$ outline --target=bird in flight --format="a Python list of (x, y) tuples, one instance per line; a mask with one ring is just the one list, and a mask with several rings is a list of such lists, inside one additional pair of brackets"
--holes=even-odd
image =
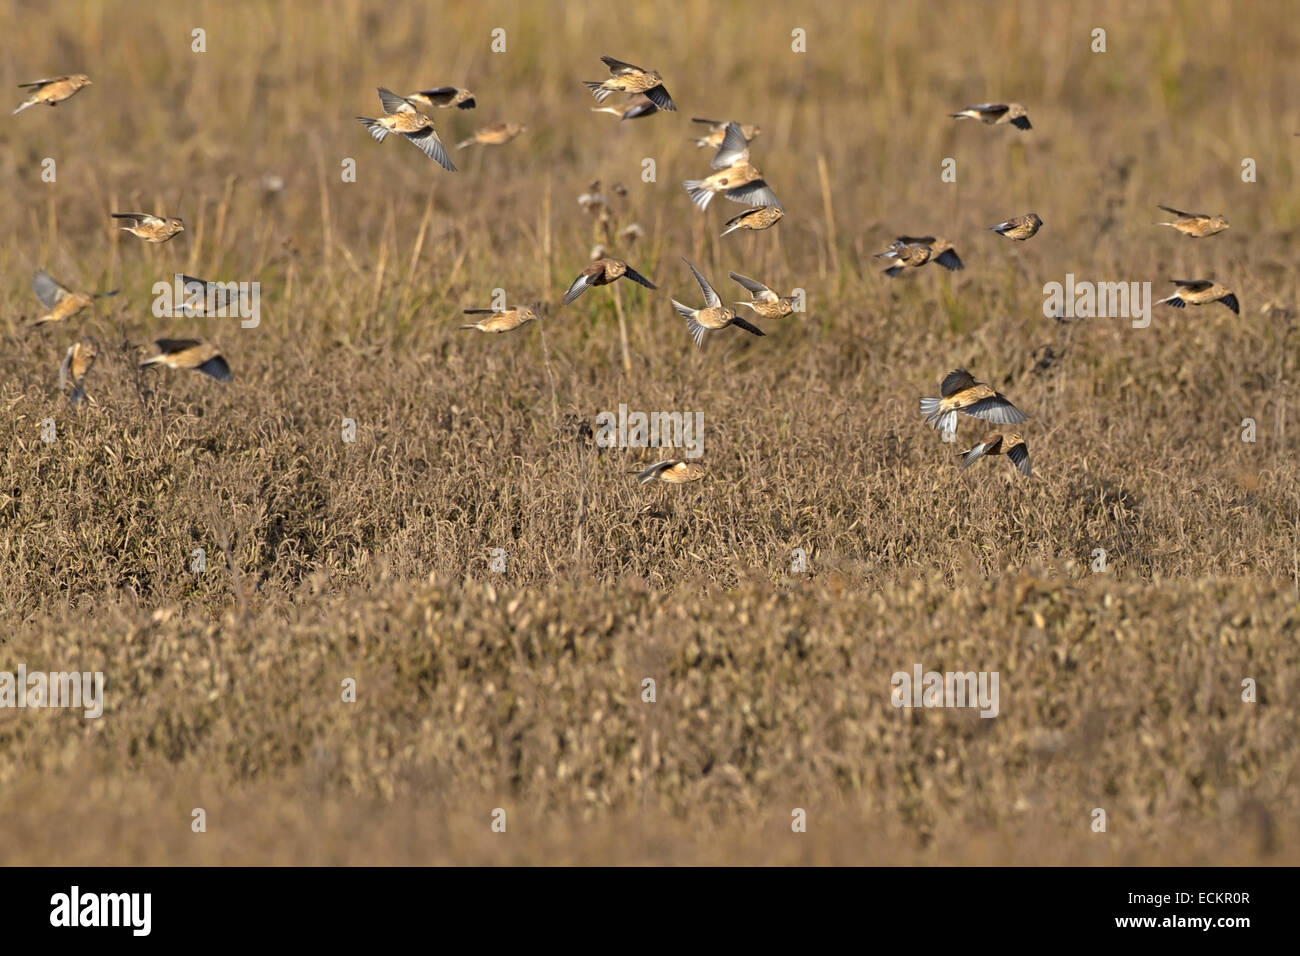
[(958, 413), (1001, 425), (1016, 424), (1029, 418), (1003, 395), (984, 383), (977, 382), (966, 369), (956, 369), (948, 374), (941, 383), (941, 398), (921, 398), (920, 411), (934, 428), (950, 433), (956, 433)]
[(763, 331), (738, 316), (734, 310), (722, 304), (719, 296), (702, 274), (687, 260), (683, 259), (693, 274), (703, 292), (706, 307), (699, 309), (693, 309), (673, 299), (672, 304), (675, 308), (687, 321), (688, 329), (698, 348), (702, 346), (705, 333), (711, 331), (718, 331), (731, 325), (735, 325), (755, 335), (761, 336), (766, 335)]
[(653, 290), (657, 288), (652, 282), (630, 267), (623, 260), (603, 255), (587, 266), (571, 285), (564, 296), (563, 303), (568, 304), (572, 302), (590, 287), (605, 285), (625, 277), (649, 289)]
[(473, 94), (469, 90), (448, 86), (444, 86), (420, 91), (408, 95), (406, 99), (414, 104), (427, 107), (448, 108), (453, 106), (463, 110), (476, 108), (476, 101)]
[(460, 325), (460, 330), (473, 329), (487, 333), (503, 333), (512, 331), (531, 321), (537, 321), (538, 317), (533, 308), (524, 305), (500, 311), (489, 309), (463, 309), (465, 315), (478, 315), (489, 316), (473, 323)]
[(1015, 240), (1024, 241), (1034, 236), (1042, 225), (1042, 219), (1035, 213), (1012, 217), (989, 228), (1003, 236)]
[(448, 171), (455, 172), (456, 168), (447, 155), (444, 147), (435, 130), (433, 120), (419, 111), (412, 102), (381, 87), (378, 94), (386, 115), (378, 118), (356, 117), (365, 126), (375, 140), (382, 142), (391, 132), (399, 133), (420, 150)]
[(457, 149), (463, 149), (475, 144), (490, 145), (503, 145), (522, 133), (527, 131), (527, 125), (514, 123), (498, 122), (482, 127), (475, 131), (473, 135), (457, 144)]
[(764, 318), (782, 318), (792, 314), (795, 300), (788, 296), (780, 296), (762, 283), (734, 272), (729, 272), (729, 277), (750, 292), (750, 301), (738, 301), (734, 304), (745, 306)]
[(1167, 304), (1177, 308), (1183, 308), (1189, 305), (1199, 306), (1213, 302), (1220, 302), (1239, 315), (1239, 302), (1235, 294), (1225, 287), (1211, 280), (1204, 279), (1192, 280), (1170, 279), (1178, 287), (1172, 295), (1164, 299), (1158, 300), (1155, 304)]
[(733, 217), (724, 224), (725, 228), (720, 237), (742, 229), (757, 231), (764, 230), (774, 225), (784, 218), (784, 209), (779, 206), (759, 206), (747, 210)]
[(688, 180), (683, 183), (693, 203), (702, 210), (706, 209), (713, 196), (720, 193), (735, 202), (749, 205), (782, 207), (780, 201), (763, 179), (762, 173), (750, 162), (748, 144), (738, 123), (730, 122), (727, 126), (721, 143), (710, 165), (716, 172), (701, 180)]
[(609, 69), (611, 77), (603, 81), (584, 81), (599, 104), (615, 92), (634, 94), (642, 93), (661, 110), (675, 111), (676, 107), (664, 85), (662, 76), (656, 71), (646, 69), (603, 55), (601, 59)]
[(65, 320), (74, 316), (92, 303), (94, 299), (115, 295), (117, 290), (92, 294), (81, 292), (74, 293), (57, 282), (45, 270), (41, 269), (35, 273), (33, 280), (33, 290), (41, 304), (49, 311), (32, 321), (32, 325), (38, 325)]
[(19, 84), (19, 88), (30, 89), (30, 94), (11, 114), (17, 114), (30, 107), (43, 103), (52, 107), (69, 98), (86, 86), (93, 84), (86, 74), (74, 74), (43, 79), (27, 83)]
[(1214, 235), (1229, 228), (1229, 223), (1222, 214), (1211, 216), (1207, 214), (1186, 212), (1164, 205), (1157, 205), (1160, 209), (1176, 217), (1173, 221), (1156, 223), (1157, 225), (1168, 226), (1191, 238), (1200, 238)]
[(949, 116), (958, 119), (967, 118), (977, 119), (986, 124), (993, 125), (1011, 124), (1021, 130), (1028, 130), (1032, 128), (1025, 107), (1016, 103), (1008, 104), (981, 104), (965, 108)]
[(166, 242), (185, 229), (183, 220), (172, 217), (161, 217), (145, 213), (111, 213), (112, 218), (124, 222), (117, 227), (149, 243), (159, 243)]
[(154, 365), (162, 365), (171, 369), (199, 371), (221, 382), (229, 382), (233, 377), (229, 366), (218, 347), (195, 339), (160, 339), (155, 341), (159, 353), (142, 361), (139, 367), (144, 368)]
[(903, 236), (896, 238), (889, 248), (874, 257), (895, 260), (896, 264), (884, 270), (885, 274), (895, 278), (905, 267), (918, 268), (932, 260), (949, 271), (962, 270), (964, 266), (952, 243), (944, 238), (932, 236), (916, 237)]
[[(68, 348), (59, 370), (59, 390), (64, 390), (70, 383), (72, 387), (69, 399), (71, 404), (78, 404), (83, 398), (87, 398), (84, 388), (84, 381), (99, 352), (98, 342), (92, 337), (88, 336), (81, 339)], [(95, 400), (89, 399), (93, 405)]]
[(1031, 475), (1031, 461), (1024, 438), (1018, 433), (991, 433), (982, 441), (967, 451), (958, 453), (962, 458), (961, 468), (965, 469), (982, 457), (988, 455), (1006, 455), (1012, 463), (1024, 476)]
[[(692, 118), (691, 122), (708, 126), (710, 130), (708, 134), (701, 137), (693, 138), (693, 142), (697, 147), (718, 149), (723, 142), (729, 122), (702, 118)], [(747, 145), (751, 143), (761, 132), (761, 127), (754, 124), (738, 124), (742, 135)]]
[(665, 460), (653, 464), (644, 470), (627, 472), (636, 475), (638, 483), (645, 484), (655, 481), (661, 481), (667, 483), (686, 483), (701, 479), (706, 471), (702, 464), (680, 460)]

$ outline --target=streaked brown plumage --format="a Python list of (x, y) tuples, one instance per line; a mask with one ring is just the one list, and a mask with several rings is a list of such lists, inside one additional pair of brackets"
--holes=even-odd
[(1010, 239), (1024, 241), (1034, 236), (1042, 225), (1042, 220), (1035, 212), (1024, 215), (1013, 217), (988, 228)]
[(917, 237), (904, 236), (896, 238), (889, 248), (874, 257), (896, 260), (897, 264), (883, 270), (885, 274), (895, 278), (905, 267), (919, 268), (931, 260), (949, 271), (962, 270), (964, 266), (951, 242), (942, 237), (929, 236)]
[(456, 107), (463, 110), (476, 108), (476, 101), (473, 94), (468, 90), (449, 86), (445, 86), (416, 92), (406, 96), (407, 100), (417, 105), (432, 108), (443, 108)]
[(620, 121), (650, 116), (659, 111), (655, 103), (643, 94), (637, 94), (630, 96), (624, 103), (613, 105), (608, 105), (591, 108), (591, 112), (608, 113), (619, 117)]
[(755, 335), (761, 336), (766, 335), (760, 329), (738, 316), (734, 310), (722, 304), (719, 296), (702, 274), (687, 260), (683, 259), (697, 281), (704, 295), (705, 307), (699, 310), (693, 309), (675, 300), (671, 300), (674, 307), (687, 321), (688, 329), (698, 348), (702, 346), (704, 334), (710, 331), (718, 331), (731, 325), (739, 327)]
[(83, 88), (93, 84), (86, 74), (73, 74), (19, 84), (19, 87), (33, 90), (27, 97), (11, 114), (17, 114), (31, 106), (43, 103), (52, 107), (72, 96)]
[(217, 346), (192, 339), (160, 339), (155, 341), (159, 353), (140, 362), (141, 369), (153, 365), (161, 365), (173, 369), (198, 371), (222, 382), (229, 382), (233, 377), (230, 368)]
[(1211, 216), (1207, 214), (1185, 212), (1165, 205), (1157, 205), (1160, 209), (1177, 217), (1174, 221), (1157, 223), (1157, 225), (1168, 226), (1191, 238), (1200, 238), (1214, 235), (1229, 228), (1229, 223), (1222, 214)]
[(488, 145), (503, 145), (522, 133), (527, 131), (528, 127), (524, 124), (497, 122), (480, 128), (470, 137), (458, 143), (456, 148), (463, 149), (475, 144)]
[(33, 283), (33, 290), (40, 302), (49, 311), (33, 320), (32, 325), (38, 325), (65, 320), (74, 316), (92, 303), (94, 299), (115, 295), (117, 290), (92, 294), (81, 292), (74, 293), (57, 282), (45, 270), (41, 269), (34, 274)]
[(444, 147), (436, 132), (433, 120), (416, 108), (415, 104), (381, 87), (377, 91), (386, 115), (379, 118), (356, 117), (365, 126), (375, 140), (382, 142), (391, 132), (399, 133), (420, 150), (448, 171), (455, 172), (456, 168), (447, 155)]
[(636, 475), (638, 483), (645, 484), (658, 480), (667, 483), (684, 483), (696, 481), (705, 475), (705, 467), (697, 462), (689, 462), (681, 460), (664, 460), (656, 463), (643, 470), (627, 472)]
[(488, 309), (463, 309), (465, 315), (483, 315), (488, 317), (471, 324), (460, 325), (460, 329), (474, 329), (487, 333), (503, 333), (512, 331), (531, 321), (535, 321), (539, 318), (531, 307), (522, 306), (499, 311)]
[(949, 115), (954, 119), (968, 118), (977, 119), (988, 125), (1010, 124), (1021, 130), (1028, 130), (1032, 128), (1025, 107), (1016, 103), (1009, 104), (981, 104), (965, 108), (958, 112)]
[(85, 396), (84, 381), (99, 352), (98, 342), (92, 337), (86, 336), (68, 348), (59, 370), (59, 390), (64, 390), (70, 383), (72, 387), (69, 399), (72, 404), (78, 404)]
[(927, 423), (946, 432), (956, 433), (958, 413), (1002, 425), (1016, 424), (1029, 418), (1003, 395), (986, 384), (977, 382), (966, 369), (956, 369), (948, 374), (941, 384), (941, 398), (922, 398), (920, 404), (921, 413), (926, 416)]
[(746, 210), (726, 221), (720, 238), (738, 230), (760, 231), (771, 227), (783, 219), (784, 212), (781, 206), (759, 206)]
[(961, 468), (965, 469), (983, 456), (992, 455), (1006, 455), (1019, 472), (1028, 477), (1031, 473), (1032, 465), (1025, 440), (1018, 432), (1000, 433), (995, 432), (988, 435), (980, 442), (967, 451), (958, 453), (962, 459)]
[(739, 301), (734, 304), (750, 307), (755, 313), (765, 318), (784, 318), (793, 312), (793, 298), (788, 296), (780, 296), (770, 288), (755, 280), (733, 272), (729, 272), (730, 278), (746, 289), (751, 295), (750, 301)]
[(169, 240), (179, 233), (186, 230), (182, 219), (169, 217), (160, 217), (150, 214), (138, 213), (111, 213), (113, 219), (122, 220), (126, 224), (119, 224), (118, 228), (151, 243), (161, 243)]
[[(721, 146), (725, 136), (729, 121), (720, 121), (697, 117), (690, 120), (694, 123), (706, 125), (711, 129), (706, 136), (693, 138), (694, 144), (700, 148), (708, 147), (716, 150)], [(747, 145), (753, 141), (761, 132), (761, 127), (754, 124), (738, 124), (742, 135)]]
[(1239, 301), (1233, 292), (1214, 281), (1205, 279), (1191, 280), (1169, 279), (1179, 288), (1170, 296), (1153, 304), (1168, 304), (1176, 308), (1183, 308), (1188, 305), (1198, 306), (1214, 302), (1221, 302), (1235, 313), (1240, 314)]
[(608, 56), (601, 56), (602, 60), (610, 70), (611, 78), (603, 81), (583, 81), (597, 101), (602, 103), (611, 93), (620, 92), (632, 94), (641, 93), (653, 102), (659, 110), (674, 111), (676, 107), (663, 84), (663, 77), (656, 71), (644, 69)]
[(693, 203), (702, 210), (706, 209), (714, 195), (720, 193), (735, 202), (755, 206), (770, 206), (781, 207), (780, 201), (763, 179), (762, 174), (750, 161), (748, 146), (739, 124), (732, 122), (727, 124), (723, 139), (710, 165), (716, 172), (702, 180), (686, 180), (683, 184)]
[(605, 285), (624, 277), (653, 290), (657, 288), (654, 284), (630, 267), (623, 260), (603, 255), (589, 264), (568, 288), (563, 300), (564, 304), (569, 304), (591, 287)]

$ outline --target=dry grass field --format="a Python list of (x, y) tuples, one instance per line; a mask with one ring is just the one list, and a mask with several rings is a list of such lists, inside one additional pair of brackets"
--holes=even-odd
[[(138, 863), (1300, 863), (1300, 413), (1300, 178), (1300, 32), (1288, 2), (826, 4), (503, 2), (14, 2), (0, 7), (1, 88), (45, 76), (85, 71), (94, 83), (63, 104), (0, 117), (0, 336), (0, 669), (103, 671), (105, 713), (0, 708), (0, 863)], [(775, 229), (718, 237), (740, 206), (719, 197), (701, 214), (680, 184), (710, 171), (691, 116), (760, 123), (752, 154), (787, 211)], [(955, 454), (993, 428), (963, 417), (955, 446), (924, 424), (917, 402), (963, 365), (1025, 409), (1032, 478), (997, 457), (960, 471)], [(354, 117), (378, 115), (377, 86), (404, 92), (450, 83), (472, 89), (479, 107), (433, 114), (449, 148), (489, 121), (528, 123), (513, 143), (449, 151), (461, 171), (449, 174), (396, 137), (376, 144)], [(1169, 277), (1215, 278), (1236, 292), (1242, 309), (1156, 307), (1148, 329), (1121, 318), (1047, 319), (1042, 286), (1067, 277), (1172, 289)], [(704, 480), (639, 486), (627, 472), (664, 457), (657, 449), (599, 448), (594, 418), (619, 407), (704, 413)], [(729, 269), (808, 296), (806, 313), (710, 335), (698, 351), (668, 299), (701, 302), (683, 255), (733, 299)], [(559, 304), (598, 237), (576, 198), (596, 179), (641, 238), (609, 245), (660, 288), (620, 282)], [(260, 320), (154, 317), (151, 285), (176, 273), (261, 284)], [(999, 672), (1000, 713), (892, 707), (890, 677), (913, 669)], [(605, 78), (602, 53), (660, 70), (679, 110), (622, 123), (600, 112), (580, 81)], [(235, 380), (136, 366), (154, 337), (195, 337), (220, 343)], [(885, 277), (874, 254), (899, 234), (948, 236), (967, 267)], [(70, 321), (37, 326), (31, 274), (41, 266), (75, 290), (120, 289)], [(545, 302), (543, 321), (497, 337), (457, 328), (500, 287), (513, 302)], [(58, 390), (58, 362), (83, 333), (102, 346), (79, 406)], [(116, 210), (183, 216), (188, 231), (155, 247), (112, 229)], [(1198, 241), (1157, 226), (1157, 202), (1229, 217), (1230, 230)], [(957, 108), (999, 99), (1027, 105), (1032, 131), (949, 119)], [(1046, 224), (1028, 243), (1002, 239), (987, 226), (1034, 210)]]

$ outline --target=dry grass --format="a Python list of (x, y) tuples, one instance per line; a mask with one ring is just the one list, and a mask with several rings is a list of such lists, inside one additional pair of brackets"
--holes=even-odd
[[(0, 176), (12, 237), (0, 244), (0, 596), (7, 618), (0, 668), (104, 669), (109, 701), (104, 718), (0, 711), (0, 834), (9, 862), (1009, 862), (1295, 861), (1298, 505), (1296, 143), (1300, 39), (1284, 4), (949, 5), (937, 16), (876, 4), (629, 7), (617, 23), (580, 4), (281, 4), (18, 4), (0, 11), (6, 89), (40, 75), (84, 69), (96, 84), (56, 110), (34, 109), (0, 123)], [(458, 332), (459, 308), (488, 305), (493, 289), (554, 304), (585, 263), (593, 226), (573, 201), (593, 177), (629, 187), (625, 210), (648, 234), (623, 254), (661, 289), (596, 290), (505, 338)], [(916, 400), (964, 364), (1030, 411), (1031, 481), (1000, 459), (962, 473), (916, 412)], [(679, 183), (708, 169), (687, 138), (693, 114), (761, 122), (754, 155), (789, 212), (775, 231), (716, 239), (734, 203), (694, 211)], [(528, 121), (531, 130), (503, 149), (456, 153), (462, 172), (447, 175), (401, 141), (374, 144), (353, 117), (376, 110), (373, 88), (465, 83), (479, 95), (475, 113), (435, 116), (450, 143), (484, 121)], [(1158, 310), (1148, 330), (1109, 318), (1059, 324), (1043, 317), (1042, 287), (1067, 275), (1113, 282), (1210, 275), (1237, 291), (1243, 309)], [(636, 487), (624, 472), (653, 454), (595, 447), (593, 418), (617, 405), (705, 413), (707, 480), (684, 488)], [(724, 288), (728, 269), (809, 293), (808, 315), (766, 324), (765, 339), (728, 329), (696, 352), (666, 296), (696, 302), (685, 254)], [(915, 664), (1001, 673), (1002, 715), (896, 711), (889, 704), (889, 675)], [(149, 286), (175, 271), (262, 283), (262, 323), (154, 319)], [(602, 52), (661, 69), (682, 112), (623, 124), (587, 111)], [(236, 381), (134, 369), (136, 346), (159, 334), (195, 334), (222, 342)], [(123, 289), (74, 326), (31, 330), (30, 270), (42, 265), (70, 285)], [(885, 280), (871, 255), (900, 232), (952, 237), (968, 269)], [(84, 327), (106, 347), (87, 384), (98, 404), (71, 409), (55, 388), (58, 359)], [(129, 205), (184, 215), (190, 232), (157, 250), (111, 233), (106, 213)], [(1029, 105), (1033, 133), (947, 121), (950, 109), (1003, 96)], [(1154, 228), (1157, 201), (1228, 215), (1229, 232), (1197, 242)], [(1047, 223), (1032, 242), (1012, 245), (984, 227), (1032, 209)], [(616, 300), (627, 317), (631, 371), (623, 372)], [(492, 807), (510, 814), (509, 839), (488, 832)], [(809, 834), (788, 833), (793, 806), (810, 809)], [(208, 835), (188, 831), (193, 806), (210, 811)], [(1259, 681), (1260, 703), (1240, 703), (1241, 678)], [(810, 553), (810, 575), (789, 573), (795, 547)], [(1108, 808), (1110, 833), (1088, 831), (1095, 806)], [(1094, 26), (1107, 28), (1109, 53), (1088, 52)], [(357, 705), (337, 701), (346, 676), (360, 683)], [(790, 53), (792, 28), (807, 29), (809, 54)], [(506, 28), (508, 53), (489, 52), (491, 28)], [(957, 159), (958, 184), (939, 183), (943, 158)], [(60, 441), (42, 443), (37, 423), (54, 417)], [(58, 160), (57, 184), (39, 181), (44, 156)], [(189, 51), (193, 27), (207, 29), (207, 54)], [(274, 198), (258, 186), (267, 172), (287, 181)], [(358, 183), (339, 181), (344, 157), (358, 160)], [(645, 676), (659, 682), (659, 702), (640, 702)], [(1259, 182), (1240, 181), (1244, 156), (1258, 161)], [(1107, 574), (1089, 572), (1095, 548), (1108, 551)], [(1239, 440), (1244, 417), (1259, 423), (1256, 444)], [(356, 444), (340, 441), (342, 418), (357, 421)], [(507, 551), (506, 575), (488, 570), (496, 547)], [(656, 159), (657, 183), (641, 182), (642, 158)], [(210, 569), (189, 572), (199, 546)]]

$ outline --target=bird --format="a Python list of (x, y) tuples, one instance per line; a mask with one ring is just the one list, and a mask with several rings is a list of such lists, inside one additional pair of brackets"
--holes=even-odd
[(897, 238), (886, 251), (875, 255), (876, 258), (894, 259), (899, 263), (884, 270), (885, 274), (894, 277), (903, 271), (903, 267), (920, 267), (932, 260), (949, 271), (962, 270), (964, 266), (952, 243), (942, 237), (928, 236), (918, 237), (902, 236)]
[(658, 289), (655, 285), (620, 259), (603, 256), (591, 262), (573, 282), (564, 296), (563, 303), (567, 305), (577, 298), (590, 287), (605, 285), (625, 277), (651, 290)]
[(141, 361), (140, 369), (159, 364), (172, 369), (199, 371), (221, 382), (229, 382), (233, 377), (230, 367), (218, 347), (195, 339), (159, 339), (155, 341), (159, 354)]
[(986, 124), (993, 125), (1011, 124), (1021, 130), (1028, 130), (1032, 128), (1025, 107), (1016, 103), (1008, 104), (983, 104), (967, 107), (949, 116), (958, 119), (967, 118), (977, 119)]
[(480, 315), (491, 316), (473, 323), (461, 325), (460, 329), (473, 329), (487, 333), (503, 333), (512, 331), (531, 321), (537, 321), (538, 317), (533, 308), (525, 306), (517, 306), (513, 308), (499, 311), (490, 309), (467, 309), (462, 311), (467, 315)]
[(702, 180), (686, 180), (684, 185), (693, 203), (704, 211), (715, 194), (721, 193), (734, 202), (751, 205), (781, 207), (780, 201), (763, 179), (760, 171), (750, 163), (748, 145), (738, 123), (730, 122), (727, 126), (721, 143), (710, 165), (716, 172)]
[(941, 382), (941, 398), (921, 398), (920, 411), (934, 428), (955, 434), (957, 426), (957, 412), (1000, 425), (1016, 424), (1029, 418), (1003, 395), (984, 383), (977, 382), (965, 368), (959, 368), (949, 373)]
[(639, 484), (646, 484), (657, 480), (667, 483), (686, 483), (701, 479), (705, 473), (705, 468), (701, 463), (679, 460), (665, 460), (656, 463), (642, 470), (627, 472), (635, 475)]
[(204, 315), (231, 315), (247, 298), (248, 293), (237, 283), (212, 281), (181, 274), (182, 301), (177, 309), (185, 316)]
[(72, 388), (69, 398), (71, 404), (78, 404), (85, 396), (84, 381), (99, 352), (98, 342), (90, 335), (76, 342), (68, 348), (59, 370), (59, 388), (62, 392), (71, 382)]
[(185, 229), (183, 220), (172, 217), (163, 217), (142, 213), (112, 213), (111, 218), (125, 221), (126, 225), (119, 225), (118, 228), (146, 241), (152, 243), (166, 242)]
[[(711, 130), (707, 135), (693, 139), (694, 144), (701, 149), (707, 147), (717, 149), (722, 144), (729, 122), (696, 117), (691, 119), (691, 122), (708, 126)], [(747, 144), (752, 142), (761, 132), (761, 127), (754, 124), (739, 124), (741, 133)]]
[(1042, 220), (1035, 212), (1024, 215), (1016, 216), (992, 226), (990, 230), (1013, 240), (1024, 241), (1034, 236), (1042, 225)]
[(676, 106), (664, 85), (662, 76), (656, 71), (644, 69), (608, 56), (600, 57), (609, 69), (612, 78), (601, 81), (583, 81), (600, 104), (614, 92), (633, 93), (642, 93), (661, 110), (676, 111)]
[(780, 296), (770, 288), (755, 280), (734, 272), (729, 272), (729, 277), (748, 291), (751, 297), (749, 301), (738, 301), (734, 304), (748, 307), (763, 318), (784, 318), (794, 311), (794, 298), (787, 296)]
[(101, 293), (90, 294), (82, 292), (74, 293), (57, 282), (43, 269), (38, 269), (34, 275), (33, 282), (33, 289), (38, 299), (48, 312), (34, 320), (31, 324), (36, 325), (65, 320), (74, 316), (91, 304), (94, 299), (115, 295), (117, 290)]
[(12, 115), (19, 113), (31, 106), (44, 103), (52, 107), (69, 98), (83, 88), (93, 84), (86, 74), (73, 74), (51, 78), (47, 78), (27, 83), (19, 84), (19, 88), (31, 89), (32, 91), (18, 107), (12, 111)]
[(463, 110), (476, 108), (476, 101), (474, 95), (468, 90), (450, 86), (444, 86), (420, 91), (408, 95), (406, 99), (415, 104), (428, 107), (446, 108), (454, 106)]
[(983, 456), (1005, 454), (1019, 471), (1026, 476), (1031, 475), (1031, 461), (1024, 438), (1018, 433), (1011, 432), (1003, 434), (994, 432), (988, 435), (980, 442), (967, 451), (958, 453), (962, 459), (961, 468), (965, 469)]
[(1158, 208), (1177, 217), (1174, 221), (1157, 223), (1157, 225), (1168, 226), (1191, 238), (1200, 238), (1214, 235), (1229, 228), (1229, 223), (1221, 213), (1212, 217), (1207, 214), (1186, 212), (1161, 204)]
[(475, 144), (492, 145), (503, 145), (522, 133), (527, 131), (528, 127), (524, 124), (498, 122), (482, 127), (475, 131), (473, 135), (457, 144), (457, 149), (463, 149)]
[(1170, 279), (1178, 288), (1172, 295), (1164, 299), (1158, 300), (1155, 304), (1168, 304), (1176, 308), (1183, 308), (1189, 305), (1201, 305), (1213, 302), (1221, 302), (1236, 314), (1240, 314), (1239, 302), (1235, 294), (1225, 287), (1211, 280), (1203, 279), (1192, 280)]
[(724, 231), (720, 234), (720, 238), (732, 232), (743, 229), (759, 231), (769, 228), (781, 220), (784, 216), (783, 208), (779, 206), (759, 206), (747, 210), (728, 220), (724, 225)]
[(608, 113), (619, 117), (620, 121), (648, 116), (658, 112), (659, 110), (655, 103), (643, 94), (634, 94), (621, 104), (595, 107), (591, 108), (591, 112)]
[(366, 127), (374, 139), (381, 142), (392, 132), (400, 133), (410, 142), (448, 171), (457, 172), (456, 168), (447, 155), (444, 147), (436, 133), (433, 120), (421, 112), (408, 100), (380, 87), (377, 91), (386, 115), (379, 118), (357, 117)]
[(683, 258), (703, 291), (706, 306), (700, 310), (693, 309), (673, 299), (672, 304), (675, 308), (687, 321), (688, 329), (698, 348), (702, 347), (705, 331), (718, 331), (731, 325), (735, 325), (755, 335), (761, 336), (766, 335), (763, 331), (738, 316), (734, 310), (721, 304), (720, 297), (700, 272), (687, 260)]

